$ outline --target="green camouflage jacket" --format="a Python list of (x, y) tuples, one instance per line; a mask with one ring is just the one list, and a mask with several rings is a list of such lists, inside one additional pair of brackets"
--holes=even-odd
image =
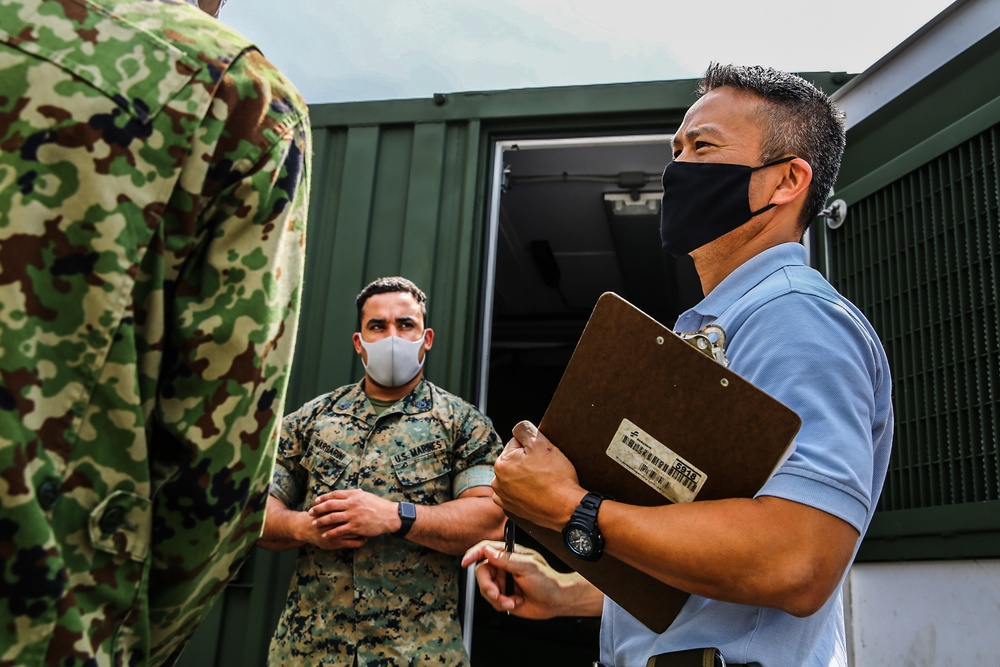
[[(405, 397), (377, 416), (360, 384), (347, 386), (315, 399), (284, 419), (271, 493), (291, 509), (308, 509), (318, 496), (331, 490), (359, 488), (394, 501), (408, 501), (423, 505), (444, 503), (475, 486), (489, 485), (493, 478), (493, 465), (503, 446), (489, 419), (465, 401), (424, 380)], [(325, 551), (308, 544), (299, 550), (285, 608), (270, 647), (268, 664), (285, 666), (356, 665), (363, 667), (443, 666), (468, 665), (458, 618), (459, 559), (390, 534), (370, 538), (362, 548)]]
[(246, 40), (192, 5), (161, 0), (3, 0), (0, 12), (0, 559), (0, 665), (158, 665), (173, 660), (260, 535), (296, 328), (308, 192), (309, 132), (306, 106), (294, 88)]

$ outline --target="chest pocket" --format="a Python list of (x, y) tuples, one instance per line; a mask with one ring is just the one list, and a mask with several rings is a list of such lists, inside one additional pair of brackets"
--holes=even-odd
[(348, 468), (354, 457), (350, 454), (314, 435), (309, 445), (308, 452), (301, 460), (301, 464), (309, 473), (311, 490), (318, 495), (333, 489), (338, 480), (343, 476), (344, 471)]
[(435, 440), (417, 445), (397, 454), (392, 457), (392, 463), (394, 471), (400, 483), (405, 487), (417, 486), (446, 475), (451, 472), (452, 467), (447, 445), (444, 440)]

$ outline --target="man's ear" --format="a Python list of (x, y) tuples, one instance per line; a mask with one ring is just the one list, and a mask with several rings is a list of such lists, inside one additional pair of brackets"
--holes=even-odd
[(434, 330), (431, 328), (426, 328), (424, 332), (424, 350), (430, 350), (432, 346), (434, 337)]
[(358, 354), (362, 354), (363, 350), (361, 343), (361, 336), (359, 332), (355, 332), (352, 336), (353, 345), (355, 349)]
[(812, 169), (808, 162), (800, 158), (795, 158), (785, 165), (785, 169), (781, 170), (782, 178), (778, 183), (772, 196), (770, 202), (776, 205), (786, 204), (807, 193), (812, 180)]

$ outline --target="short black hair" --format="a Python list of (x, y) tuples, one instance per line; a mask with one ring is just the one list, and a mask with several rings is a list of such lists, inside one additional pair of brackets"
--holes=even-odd
[(763, 102), (759, 114), (763, 134), (760, 161), (764, 164), (788, 155), (795, 155), (809, 163), (814, 174), (799, 223), (802, 231), (819, 215), (830, 195), (838, 174), (846, 142), (844, 113), (827, 95), (805, 79), (793, 74), (761, 66), (742, 66), (711, 63), (698, 86), (698, 94), (702, 95), (714, 89), (727, 86), (748, 92), (760, 98)]
[(394, 276), (379, 278), (371, 282), (363, 288), (356, 298), (359, 330), (363, 325), (362, 319), (363, 307), (366, 301), (373, 295), (398, 292), (410, 294), (420, 307), (425, 329), (427, 325), (427, 298), (425, 293), (413, 282), (403, 277)]

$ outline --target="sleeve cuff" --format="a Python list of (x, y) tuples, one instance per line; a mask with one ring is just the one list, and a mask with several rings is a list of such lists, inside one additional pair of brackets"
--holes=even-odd
[(289, 509), (299, 509), (303, 499), (296, 493), (297, 487), (294, 477), (287, 469), (276, 464), (269, 488), (269, 494), (279, 500)]
[(477, 465), (465, 469), (459, 472), (452, 481), (453, 497), (457, 498), (468, 489), (479, 486), (490, 486), (494, 476), (493, 466), (489, 465)]
[(846, 521), (863, 535), (867, 526), (868, 506), (850, 491), (830, 484), (828, 480), (817, 478), (805, 471), (785, 468), (771, 478), (756, 496), (773, 496), (814, 507)]

